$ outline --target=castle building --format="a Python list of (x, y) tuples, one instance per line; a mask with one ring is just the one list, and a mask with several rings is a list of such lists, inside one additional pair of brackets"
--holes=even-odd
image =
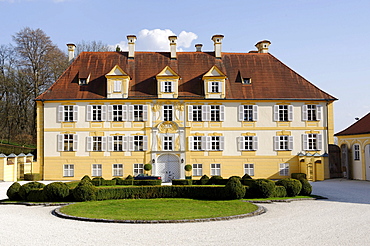
[(337, 99), (324, 92), (295, 72), (269, 53), (270, 40), (256, 43), (257, 50), (246, 53), (228, 53), (222, 51), (223, 35), (213, 35), (214, 51), (208, 52), (202, 51), (202, 45), (197, 43), (195, 52), (177, 52), (177, 36), (169, 36), (170, 52), (135, 52), (136, 36), (128, 35), (128, 52), (83, 52), (74, 59), (74, 44), (67, 44), (71, 65), (52, 86), (36, 99), (37, 109), (38, 160), (43, 178), (47, 180), (76, 180), (86, 175), (108, 179), (143, 173), (144, 164), (153, 164), (151, 174), (161, 176), (164, 182), (185, 177), (184, 165), (193, 165), (191, 174), (195, 180), (205, 174), (209, 176), (219, 175), (225, 178), (235, 175), (242, 176), (246, 173), (255, 178), (279, 179), (289, 177), (291, 173), (300, 172), (306, 173), (309, 180), (322, 180), (329, 177), (328, 156), (328, 144), (333, 143), (333, 102)]

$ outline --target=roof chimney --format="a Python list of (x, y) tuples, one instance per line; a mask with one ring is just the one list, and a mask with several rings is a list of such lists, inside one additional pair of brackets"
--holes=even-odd
[(176, 55), (176, 46), (177, 36), (169, 36), (168, 38), (170, 41), (170, 45), (171, 59), (175, 59), (177, 58)]
[(71, 62), (72, 62), (72, 61), (74, 58), (74, 54), (76, 46), (76, 45), (72, 43), (68, 43), (67, 45), (68, 49), (68, 61)]
[(195, 44), (196, 50), (196, 52), (200, 52), (203, 50), (201, 50), (203, 45), (201, 44)]
[(128, 44), (128, 58), (130, 59), (134, 59), (135, 47), (136, 36), (134, 35), (129, 35), (127, 36)]
[(268, 53), (269, 45), (270, 47), (271, 42), (267, 40), (265, 40), (258, 42), (255, 46), (257, 47), (258, 51), (258, 53)]
[(222, 35), (214, 35), (213, 34), (212, 39), (214, 42), (214, 47), (215, 57), (221, 59), (221, 49), (222, 39), (225, 37)]

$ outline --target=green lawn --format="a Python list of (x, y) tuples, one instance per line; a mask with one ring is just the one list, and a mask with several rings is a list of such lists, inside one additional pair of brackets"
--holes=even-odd
[(105, 219), (118, 220), (178, 220), (187, 219), (208, 218), (229, 216), (249, 213), (256, 210), (257, 206), (253, 204), (239, 200), (215, 201), (203, 200), (164, 198), (160, 198), (158, 199), (139, 199), (117, 200), (111, 200), (87, 202), (83, 202), (70, 205), (61, 208), (61, 212), (69, 215), (81, 217)]

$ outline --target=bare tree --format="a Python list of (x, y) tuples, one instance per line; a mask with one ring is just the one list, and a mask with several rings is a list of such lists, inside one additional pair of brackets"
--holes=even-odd
[(84, 52), (98, 52), (113, 51), (112, 47), (111, 47), (108, 45), (101, 42), (103, 41), (84, 41), (84, 40), (76, 44), (76, 57), (79, 53)]

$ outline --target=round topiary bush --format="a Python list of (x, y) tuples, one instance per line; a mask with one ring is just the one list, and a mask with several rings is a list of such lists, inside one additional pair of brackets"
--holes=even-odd
[(241, 178), (244, 179), (252, 179), (252, 177), (248, 174), (243, 174), (245, 175)]
[(80, 180), (86, 180), (90, 182), (91, 182), (91, 178), (87, 175), (86, 175)]
[(312, 187), (310, 183), (309, 183), (307, 179), (299, 179), (300, 183), (301, 181), (302, 187), (302, 188), (299, 194), (305, 196), (309, 196), (312, 192)]
[(192, 165), (188, 164), (184, 166), (185, 171), (190, 172), (192, 169)]
[(62, 182), (54, 182), (49, 184), (44, 187), (44, 191), (47, 201), (62, 201), (68, 196), (70, 191), (68, 185)]
[(250, 187), (252, 194), (256, 197), (266, 198), (271, 197), (275, 194), (275, 183), (272, 181), (268, 179), (258, 179), (253, 182), (252, 182)]
[(23, 185), (19, 188), (19, 194), (22, 200), (27, 200), (27, 197), (29, 193), (32, 189), (41, 189), (45, 187), (45, 184), (35, 181), (34, 182), (30, 182)]
[(85, 180), (81, 180), (83, 181), (80, 181), (76, 188), (72, 191), (72, 194), (73, 196), (76, 201), (88, 201), (95, 200), (96, 198), (96, 187), (89, 182)]
[(133, 179), (133, 176), (129, 175), (124, 179), (128, 180)]
[(198, 184), (202, 185), (206, 185), (208, 183), (209, 179), (209, 178), (207, 175), (203, 175), (200, 179), (200, 183)]
[(21, 186), (18, 182), (14, 182), (8, 189), (7, 191), (7, 195), (10, 201), (11, 200), (16, 201), (21, 199), (20, 195), (19, 194), (19, 190)]
[(276, 182), (276, 185), (280, 186), (284, 186), (286, 190), (287, 194), (288, 197), (292, 197), (297, 196), (300, 192), (302, 188), (302, 185), (300, 181), (295, 179), (289, 178), (284, 178), (286, 179), (282, 179)]
[(235, 177), (231, 177), (225, 186), (225, 190), (226, 196), (228, 199), (239, 199), (243, 198), (246, 192), (246, 191), (245, 187), (241, 184), (240, 179), (240, 178)]
[(152, 169), (152, 164), (145, 164), (144, 166), (144, 170), (147, 171), (153, 170)]
[(221, 183), (218, 181), (223, 180), (223, 177), (222, 176), (214, 175), (216, 176), (212, 176), (209, 180), (208, 184), (214, 185), (218, 185)]

